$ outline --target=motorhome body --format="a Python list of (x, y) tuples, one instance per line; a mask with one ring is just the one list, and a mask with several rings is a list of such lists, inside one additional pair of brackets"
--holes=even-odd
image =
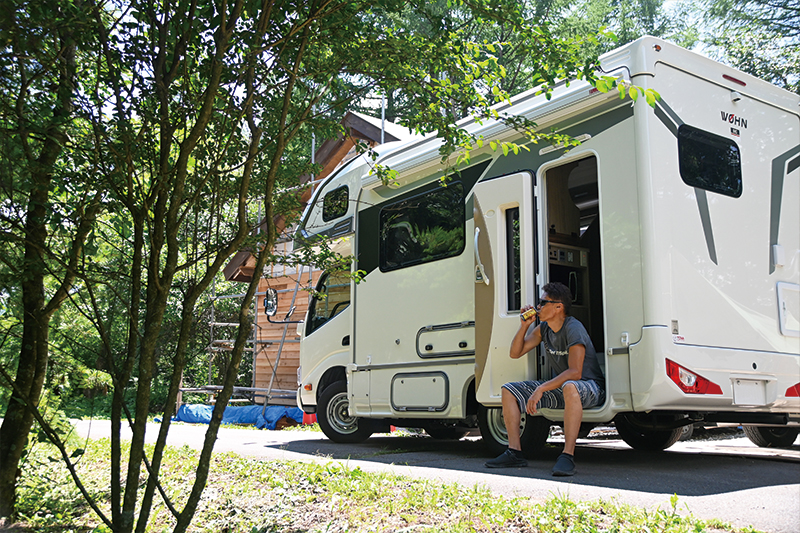
[[(536, 351), (517, 361), (508, 357), (509, 342), (518, 327), (520, 306), (537, 303), (540, 287), (550, 280), (566, 283), (574, 293), (573, 314), (584, 323), (603, 359), (607, 396), (604, 406), (584, 412), (585, 423), (614, 422), (629, 445), (654, 450), (672, 445), (684, 425), (701, 420), (750, 424), (749, 437), (774, 446), (796, 438), (800, 414), (800, 129), (799, 96), (658, 39), (646, 37), (601, 57), (602, 69), (661, 94), (657, 105), (598, 91), (584, 81), (559, 85), (549, 100), (529, 91), (499, 111), (534, 120), (542, 130), (555, 130), (582, 141), (570, 149), (528, 143), (529, 149), (503, 156), (488, 148), (489, 139), (525, 142), (518, 133), (499, 122), (463, 122), (462, 127), (488, 140), (483, 149), (472, 153), (470, 164), (452, 173), (441, 162), (438, 139), (430, 138), (381, 149), (378, 162), (399, 172), (396, 182), (382, 183), (362, 156), (341, 169), (320, 186), (303, 216), (297, 235), (304, 245), (321, 236), (340, 238), (339, 247), (354, 256), (353, 269), (366, 273), (360, 284), (330, 272), (323, 276), (301, 332), (298, 404), (307, 412), (316, 412), (325, 433), (336, 441), (358, 441), (389, 424), (423, 427), (435, 437), (457, 437), (477, 422), (484, 438), (495, 450), (504, 445), (505, 431), (500, 414), (500, 388), (507, 381), (548, 377), (550, 370)], [(527, 445), (542, 443), (550, 424), (561, 421), (562, 412), (542, 409), (542, 416), (523, 419)]]

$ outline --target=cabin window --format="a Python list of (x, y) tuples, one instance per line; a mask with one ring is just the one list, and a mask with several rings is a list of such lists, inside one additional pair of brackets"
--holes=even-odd
[(508, 311), (519, 311), (521, 308), (521, 283), (520, 260), (520, 234), (519, 207), (505, 210), (506, 220), (507, 273), (507, 285)]
[(679, 167), (681, 177), (687, 185), (737, 198), (742, 194), (741, 156), (739, 147), (730, 139), (684, 124), (679, 127), (678, 132)]
[(346, 309), (350, 302), (350, 278), (347, 273), (341, 272), (324, 273), (317, 286), (316, 293), (310, 302), (309, 317), (306, 335), (309, 335)]
[(348, 210), (349, 191), (347, 186), (342, 186), (329, 192), (323, 197), (323, 208), (322, 213), (323, 221), (327, 222), (340, 217), (346, 214)]
[(383, 208), (380, 213), (380, 269), (384, 272), (433, 261), (461, 254), (465, 246), (465, 217), (463, 195), (463, 185), (459, 182), (453, 182), (443, 186), (439, 186), (423, 194), (391, 204)]

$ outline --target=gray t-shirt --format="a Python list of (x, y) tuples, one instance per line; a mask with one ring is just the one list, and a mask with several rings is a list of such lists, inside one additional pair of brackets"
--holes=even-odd
[(552, 370), (555, 377), (569, 368), (568, 357), (570, 347), (577, 344), (582, 344), (585, 348), (585, 353), (581, 380), (594, 380), (603, 386), (604, 378), (598, 362), (598, 358), (589, 335), (581, 322), (572, 316), (568, 316), (560, 330), (556, 333), (548, 326), (547, 322), (541, 322), (540, 329), (545, 351)]

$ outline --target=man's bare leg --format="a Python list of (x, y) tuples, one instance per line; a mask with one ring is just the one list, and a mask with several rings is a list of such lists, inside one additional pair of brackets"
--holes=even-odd
[(521, 415), (517, 401), (513, 394), (503, 387), (501, 394), (503, 419), (505, 424), (508, 436), (509, 448), (519, 451), (521, 451), (520, 426)]
[(527, 466), (527, 462), (522, 453), (521, 448), (520, 430), (519, 426), (521, 415), (519, 407), (513, 394), (504, 388), (501, 393), (503, 418), (507, 429), (508, 439), (508, 448), (499, 456), (486, 462), (485, 466), (489, 468), (523, 467)]
[(563, 388), (565, 404), (564, 417), (564, 434), (565, 438), (564, 453), (574, 455), (575, 446), (582, 420), (582, 414), (583, 410), (580, 396), (577, 389), (573, 383), (567, 383)]

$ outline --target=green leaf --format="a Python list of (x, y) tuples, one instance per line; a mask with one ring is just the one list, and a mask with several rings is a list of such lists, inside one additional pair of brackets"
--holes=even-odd
[(503, 143), (502, 146), (503, 155), (506, 156), (507, 156), (509, 152), (509, 148), (507, 143)]
[(638, 99), (639, 94), (637, 88), (633, 87), (630, 87), (628, 91), (630, 98), (635, 101)]
[(493, 152), (497, 150), (497, 143), (494, 141), (490, 141), (490, 146)]

